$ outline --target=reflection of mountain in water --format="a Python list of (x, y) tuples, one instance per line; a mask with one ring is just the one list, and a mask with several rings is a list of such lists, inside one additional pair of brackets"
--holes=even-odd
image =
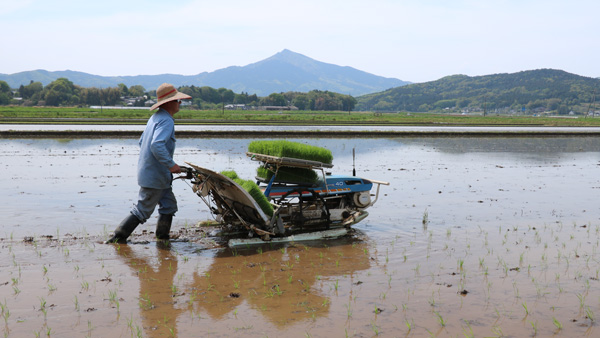
[(400, 138), (396, 140), (404, 145), (419, 146), (426, 146), (442, 152), (453, 153), (486, 152), (531, 153), (567, 153), (590, 152), (597, 152), (600, 148), (600, 138), (596, 137), (438, 137), (434, 138)]
[(314, 290), (321, 283), (352, 275), (359, 271), (368, 269), (370, 265), (367, 244), (359, 242), (353, 244), (342, 241), (327, 241), (327, 245), (317, 246), (294, 245), (272, 249), (253, 247), (246, 252), (223, 252), (215, 258), (209, 269), (201, 274), (195, 274), (191, 287), (198, 292), (194, 307), (196, 313), (200, 308), (214, 320), (223, 319), (225, 315), (249, 308), (261, 314), (277, 326), (283, 327), (308, 318), (326, 316), (329, 311), (329, 298)]
[[(591, 136), (577, 136), (554, 137), (550, 136), (522, 137), (442, 137), (405, 137), (360, 139), (324, 138), (290, 139), (290, 140), (324, 147), (329, 149), (337, 156), (351, 156), (353, 147), (358, 156), (364, 153), (370, 153), (373, 149), (394, 148), (401, 146), (426, 146), (445, 152), (456, 153), (479, 152), (516, 152), (520, 153), (535, 152), (594, 152), (600, 149), (600, 138)], [(32, 139), (16, 139), (10, 141), (11, 147), (2, 149), (6, 152), (16, 152), (20, 154), (35, 149), (41, 149), (47, 153), (54, 151), (61, 153), (68, 149), (67, 156), (74, 150), (92, 149), (96, 152), (120, 154), (129, 153), (130, 147), (137, 151), (137, 140), (129, 139), (82, 139), (66, 140)], [(179, 155), (205, 153), (218, 156), (244, 155), (248, 144), (253, 139), (199, 139), (178, 139), (177, 150)]]

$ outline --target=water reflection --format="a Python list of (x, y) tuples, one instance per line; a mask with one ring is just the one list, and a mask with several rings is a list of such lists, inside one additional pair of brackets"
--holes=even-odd
[(321, 292), (325, 283), (333, 286), (335, 292), (336, 284), (335, 280), (347, 277), (352, 278), (358, 272), (370, 268), (369, 249), (366, 243), (359, 241), (349, 242), (347, 239), (302, 245), (252, 247), (245, 250), (234, 251), (224, 250), (219, 252), (208, 269), (194, 274), (191, 286), (195, 293), (194, 312), (207, 314), (215, 321), (223, 319), (227, 316), (246, 317), (259, 314), (275, 326), (282, 328), (307, 319), (330, 316), (329, 312), (331, 301), (329, 296)]
[(402, 144), (410, 146), (421, 146), (430, 147), (438, 151), (458, 154), (472, 152), (535, 153), (559, 153), (582, 152), (596, 152), (600, 147), (600, 137), (543, 137), (539, 138), (523, 137), (512, 137), (508, 138), (496, 137), (441, 137), (439, 138), (398, 138), (396, 141)]
[(147, 336), (167, 336), (178, 337), (177, 318), (186, 310), (177, 303), (177, 284), (176, 279), (178, 264), (178, 257), (167, 247), (158, 247), (154, 250), (142, 249), (138, 246), (126, 245), (114, 245), (117, 255), (131, 270), (132, 274), (137, 275), (139, 280), (139, 306), (144, 330)]
[[(144, 330), (148, 336), (168, 336), (187, 335), (190, 329), (194, 332), (218, 332), (218, 325), (228, 319), (239, 317), (240, 322), (266, 321), (280, 329), (311, 319), (341, 315), (330, 313), (331, 296), (337, 294), (338, 280), (355, 279), (359, 272), (371, 268), (369, 245), (365, 241), (349, 238), (321, 242), (253, 247), (240, 250), (217, 250), (212, 258), (205, 257), (209, 262), (206, 268), (198, 268), (193, 271), (177, 271), (183, 264), (178, 264), (180, 252), (185, 252), (186, 248), (154, 247), (133, 244), (114, 246), (118, 256), (139, 280), (139, 308)], [(202, 319), (210, 318), (211, 327), (177, 327), (178, 318), (184, 313)], [(353, 284), (361, 285), (357, 278)]]

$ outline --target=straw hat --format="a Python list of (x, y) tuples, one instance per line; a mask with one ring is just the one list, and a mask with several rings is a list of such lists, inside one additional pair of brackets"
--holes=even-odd
[(153, 110), (165, 103), (176, 100), (191, 99), (192, 97), (186, 94), (177, 91), (175, 87), (171, 84), (163, 83), (158, 88), (156, 92), (157, 96), (158, 102), (151, 107), (150, 110)]

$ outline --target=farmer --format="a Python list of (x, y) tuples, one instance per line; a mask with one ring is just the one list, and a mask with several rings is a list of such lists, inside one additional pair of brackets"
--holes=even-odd
[(181, 99), (192, 99), (189, 95), (177, 91), (173, 85), (164, 83), (158, 87), (157, 94), (158, 102), (152, 106), (150, 110), (158, 109), (149, 119), (139, 141), (140, 149), (138, 164), (138, 183), (140, 187), (138, 201), (130, 211), (130, 215), (123, 220), (107, 243), (126, 243), (127, 239), (139, 224), (145, 222), (151, 215), (158, 204), (159, 219), (156, 228), (156, 237), (161, 240), (168, 240), (173, 216), (178, 209), (176, 199), (172, 191), (172, 173), (180, 173), (181, 169), (173, 160), (176, 139), (174, 133), (174, 121), (173, 116), (179, 111)]

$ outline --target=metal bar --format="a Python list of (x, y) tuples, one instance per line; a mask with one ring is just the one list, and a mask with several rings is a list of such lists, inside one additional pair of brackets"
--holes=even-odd
[(317, 232), (293, 235), (285, 237), (277, 237), (273, 238), (269, 241), (264, 241), (259, 238), (243, 239), (233, 239), (229, 240), (228, 245), (229, 247), (233, 247), (245, 245), (257, 245), (269, 243), (280, 243), (295, 242), (315, 240), (335, 238), (341, 237), (348, 234), (349, 229), (345, 228), (336, 229), (328, 230)]
[(375, 180), (369, 179), (365, 179), (373, 183), (386, 185), (390, 185), (390, 183), (388, 182)]
[(285, 157), (279, 157), (261, 154), (246, 152), (246, 155), (253, 160), (276, 164), (284, 166), (299, 167), (303, 167), (312, 169), (323, 168), (333, 168), (333, 165), (331, 164), (314, 161), (293, 158)]

